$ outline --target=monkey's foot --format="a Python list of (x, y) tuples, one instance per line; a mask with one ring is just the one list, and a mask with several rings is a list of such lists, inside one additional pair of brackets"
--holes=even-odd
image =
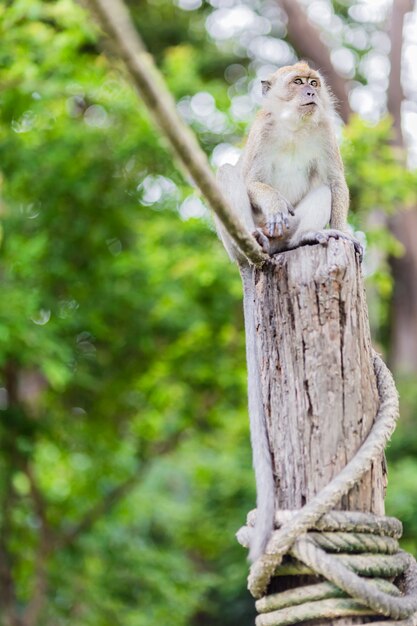
[(268, 254), (270, 254), (270, 241), (268, 237), (266, 236), (261, 228), (257, 228), (252, 234), (261, 247), (264, 252)]
[(297, 243), (297, 245), (313, 244), (318, 243), (326, 246), (331, 238), (338, 239), (342, 239), (353, 243), (355, 251), (359, 256), (360, 263), (362, 261), (364, 252), (362, 244), (350, 234), (334, 229), (328, 229), (319, 231), (309, 232), (302, 235)]

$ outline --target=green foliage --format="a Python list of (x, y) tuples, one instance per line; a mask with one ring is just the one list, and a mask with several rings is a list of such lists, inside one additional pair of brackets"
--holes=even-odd
[[(244, 351), (239, 278), (218, 244), (206, 219), (181, 220), (178, 211), (183, 199), (194, 193), (179, 175), (132, 89), (96, 48), (96, 31), (78, 6), (63, 0), (56, 2), (18, 2), (2, 8), (0, 153), (2, 168), (2, 205), (3, 239), (1, 248), (0, 363), (3, 393), (9, 392), (0, 414), (2, 439), (2, 489), (9, 512), (2, 520), (8, 550), (14, 557), (13, 577), (18, 603), (24, 607), (36, 596), (37, 558), (47, 570), (48, 588), (39, 624), (115, 624), (189, 623), (199, 615), (216, 620), (221, 606), (229, 623), (253, 611), (249, 599), (237, 600), (232, 611), (226, 604), (245, 593), (246, 564), (233, 536), (254, 500), (245, 403)], [(187, 46), (167, 49), (163, 62), (168, 78), (183, 70), (176, 97), (204, 88)], [(126, 500), (113, 498), (114, 490), (126, 483)], [(33, 379), (34, 388), (23, 394), (22, 385)], [(37, 556), (43, 540), (47, 555)], [(71, 538), (82, 521), (87, 527)], [(221, 93), (218, 82), (212, 84), (213, 93)]]
[(397, 429), (392, 441), (387, 451), (388, 462), (388, 484), (386, 505), (387, 513), (398, 516), (404, 524), (404, 537), (403, 542), (404, 549), (408, 550), (417, 555), (416, 495), (417, 475), (417, 440), (415, 432), (415, 419), (417, 403), (417, 391), (414, 377), (403, 375), (398, 371), (396, 378), (398, 389), (400, 396), (401, 415)]
[[(253, 624), (253, 604), (244, 587), (247, 571), (244, 552), (236, 545), (234, 534), (255, 502), (246, 410), (246, 380), (240, 280), (219, 245), (202, 204), (178, 170), (115, 59), (110, 63), (101, 50), (96, 27), (73, 0), (18, 0), (0, 5), (0, 99), (1, 229), (0, 264), (2, 295), (0, 306), (0, 473), (2, 558), (9, 566), (11, 595), (5, 599), (4, 621), (15, 611), (26, 620), (32, 601), (42, 601), (37, 625), (148, 626), (171, 623), (177, 626)], [(242, 61), (241, 49), (232, 57), (208, 39), (203, 26), (209, 6), (187, 13), (166, 0), (130, 3), (148, 45), (155, 55), (177, 100), (187, 103), (195, 93), (210, 94), (219, 124), (209, 128), (200, 118), (190, 120), (208, 154), (220, 141), (240, 141), (244, 123), (230, 115), (230, 90), (222, 77), (228, 64)], [(355, 212), (354, 224), (361, 228), (376, 209), (387, 213), (393, 203), (410, 204), (416, 176), (406, 172), (387, 145), (389, 122), (370, 128), (354, 119), (346, 132), (345, 157)], [(398, 246), (381, 224), (369, 233), (370, 246), (397, 254)], [(412, 439), (406, 435), (397, 445), (394, 480), (401, 480), (401, 446), (409, 445), (406, 461), (411, 468)], [(380, 292), (388, 296), (391, 282), (381, 261), (372, 274)], [(189, 217), (183, 200), (194, 203), (196, 217)], [(402, 510), (402, 503), (391, 499), (393, 509)]]
[(351, 209), (356, 213), (365, 214), (371, 211), (379, 210), (391, 215), (399, 205), (409, 209), (417, 203), (417, 172), (404, 168), (404, 156), (403, 151), (389, 144), (393, 137), (391, 117), (387, 117), (377, 124), (371, 126), (363, 121), (357, 116), (353, 116), (344, 132), (343, 155), (351, 198)]

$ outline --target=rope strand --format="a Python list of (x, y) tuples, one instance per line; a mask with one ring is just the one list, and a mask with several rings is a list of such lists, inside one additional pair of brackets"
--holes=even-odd
[[(373, 462), (379, 458), (394, 430), (399, 415), (398, 394), (391, 374), (379, 355), (374, 352), (374, 364), (380, 401), (379, 409), (370, 433), (354, 457), (336, 477), (300, 511), (279, 511), (276, 516), (276, 530), (272, 535), (264, 554), (252, 565), (248, 580), (249, 590), (255, 598), (260, 598), (255, 605), (260, 614), (256, 620), (256, 626), (285, 626), (315, 619), (333, 619), (350, 616), (385, 616), (391, 619), (372, 623), (377, 626), (394, 623), (400, 626), (417, 626), (417, 564), (414, 558), (399, 549), (397, 540), (402, 534), (402, 524), (396, 519), (360, 512), (331, 511), (370, 468)], [(321, 576), (329, 581), (264, 596), (272, 576), (305, 575)], [(238, 541), (248, 547), (257, 512), (249, 512), (246, 526), (238, 532)], [(402, 591), (384, 578), (402, 578)]]

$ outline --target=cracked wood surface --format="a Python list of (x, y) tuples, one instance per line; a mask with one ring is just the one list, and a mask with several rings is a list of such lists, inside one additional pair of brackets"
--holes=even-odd
[[(370, 334), (366, 302), (359, 262), (349, 242), (331, 239), (327, 247), (317, 245), (300, 248), (277, 255), (272, 263), (260, 270), (255, 270), (255, 329), (261, 381), (262, 395), (275, 474), (277, 508), (299, 509), (338, 473), (353, 456), (370, 429), (378, 407), (378, 396), (372, 363)], [(369, 511), (378, 514), (384, 514), (385, 464), (382, 458), (341, 503), (340, 509)], [(365, 623), (366, 619), (337, 620), (338, 624)]]

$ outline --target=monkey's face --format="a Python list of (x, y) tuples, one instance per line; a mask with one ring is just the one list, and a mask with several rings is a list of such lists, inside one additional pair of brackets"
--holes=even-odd
[(309, 119), (317, 124), (323, 114), (329, 111), (330, 101), (328, 92), (320, 75), (303, 62), (290, 67), (281, 68), (268, 81), (262, 81), (263, 92), (266, 97), (268, 110), (280, 112), (286, 117), (294, 117), (300, 119)]
[(299, 110), (301, 115), (312, 115), (319, 105), (320, 99), (320, 78), (314, 74), (307, 76), (301, 76), (297, 75), (294, 77), (290, 75), (289, 80), (287, 78), (287, 90), (289, 99), (295, 103)]

